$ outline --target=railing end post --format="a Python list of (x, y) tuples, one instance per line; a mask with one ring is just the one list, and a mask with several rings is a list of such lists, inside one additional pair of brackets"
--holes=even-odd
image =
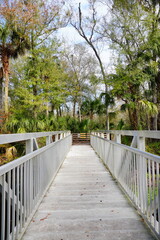
[(26, 154), (33, 152), (33, 138), (32, 138), (28, 140), (26, 140)]

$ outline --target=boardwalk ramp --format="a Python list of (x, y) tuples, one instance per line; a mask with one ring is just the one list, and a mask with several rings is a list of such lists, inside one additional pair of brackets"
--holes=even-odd
[(87, 145), (73, 145), (58, 174), (48, 191), (31, 222), (25, 234), (22, 239), (25, 240), (102, 240), (152, 240), (154, 239), (149, 230), (145, 225), (142, 218), (137, 213), (135, 209), (130, 204), (109, 173), (103, 165), (91, 146)]

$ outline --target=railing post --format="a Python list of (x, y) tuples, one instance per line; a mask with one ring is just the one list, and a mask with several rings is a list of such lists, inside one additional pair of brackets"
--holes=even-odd
[(121, 144), (121, 134), (116, 134), (115, 137), (115, 141), (120, 144)]
[(104, 138), (104, 133), (101, 133), (101, 137)]
[(58, 141), (58, 134), (56, 134), (55, 137), (55, 142)]
[[(138, 174), (139, 180), (139, 190), (140, 202), (140, 206), (143, 213), (145, 213), (147, 208), (148, 195), (147, 192), (147, 165), (146, 160), (143, 156), (139, 156), (138, 168), (139, 170)], [(145, 138), (143, 137), (137, 137), (137, 143), (138, 149), (142, 150), (140, 151), (145, 151)]]
[[(113, 145), (113, 153), (114, 159), (113, 157), (114, 164), (113, 162), (114, 170), (114, 174), (116, 178), (120, 177), (117, 175), (119, 175), (119, 171), (121, 164), (121, 148), (119, 146), (115, 145)], [(115, 134), (115, 142), (121, 144), (121, 134)]]
[(33, 138), (32, 138), (28, 140), (26, 140), (26, 154), (33, 152)]
[(47, 136), (46, 139), (46, 145), (50, 144), (51, 142), (52, 144), (52, 136)]
[(142, 150), (140, 151), (145, 151), (145, 138), (143, 137), (138, 137), (138, 149)]
[(110, 133), (107, 133), (106, 131), (106, 139), (109, 140), (110, 140)]

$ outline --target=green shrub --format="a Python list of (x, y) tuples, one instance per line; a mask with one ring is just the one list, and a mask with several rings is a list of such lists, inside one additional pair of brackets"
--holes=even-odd
[(146, 147), (146, 151), (151, 153), (154, 154), (159, 155), (160, 157), (160, 141), (155, 141), (157, 142), (147, 143)]

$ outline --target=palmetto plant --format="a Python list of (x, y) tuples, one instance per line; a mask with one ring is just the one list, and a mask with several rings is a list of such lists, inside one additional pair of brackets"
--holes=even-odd
[(82, 113), (86, 115), (87, 116), (89, 116), (92, 121), (94, 114), (98, 114), (100, 115), (105, 112), (105, 105), (102, 103), (100, 98), (95, 98), (97, 99), (86, 99), (82, 104), (81, 109)]

